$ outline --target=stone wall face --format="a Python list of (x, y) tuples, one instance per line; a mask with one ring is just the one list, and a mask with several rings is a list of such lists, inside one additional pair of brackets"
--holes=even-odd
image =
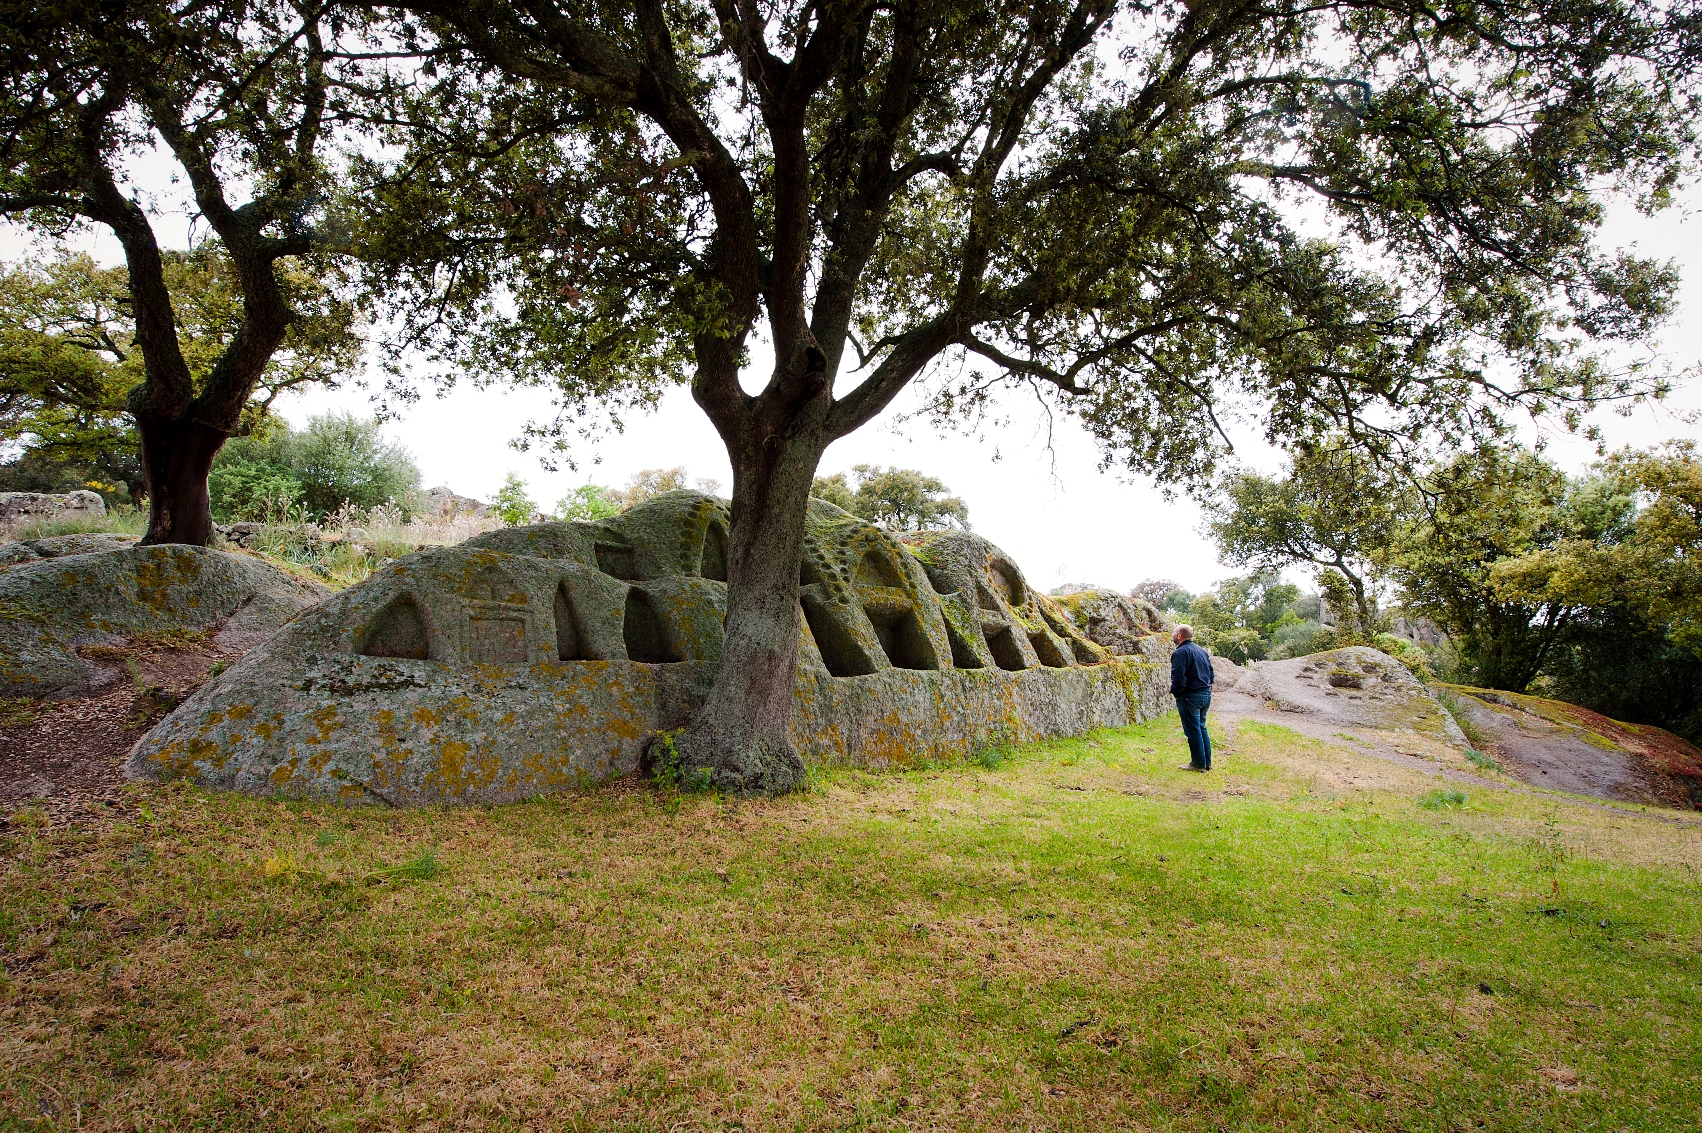
[[(300, 617), (179, 708), (135, 748), (129, 770), (141, 778), (190, 777), (204, 784), (263, 794), (409, 804), (504, 801), (593, 783), (632, 771), (654, 733), (686, 724), (703, 701), (720, 657), (725, 602), (726, 504), (697, 492), (668, 492), (600, 524), (555, 523), (491, 532), (456, 547), (410, 555)], [(1127, 724), (1162, 711), (1169, 678), (1158, 648), (1145, 641), (1138, 657), (1115, 658), (1075, 627), (1059, 604), (1032, 591), (1009, 559), (980, 537), (958, 531), (916, 538), (910, 546), (828, 504), (812, 500), (801, 577), (801, 640), (793, 739), (808, 762), (892, 766), (961, 754), (983, 746)]]

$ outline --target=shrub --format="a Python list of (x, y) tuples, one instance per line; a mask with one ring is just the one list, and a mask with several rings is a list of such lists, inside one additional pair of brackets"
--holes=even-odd
[(587, 482), (556, 502), (554, 517), (560, 520), (589, 522), (607, 518), (619, 513), (621, 505), (608, 488)]
[(269, 422), (250, 436), (231, 439), (217, 457), (209, 477), (209, 489), (214, 492), (214, 516), (221, 519), (266, 519), (267, 500), (274, 512), (298, 503), (316, 521), (348, 504), (365, 509), (392, 501), (410, 510), (421, 476), (406, 448), (383, 439), (379, 422), (339, 412), (312, 417), (306, 427), (297, 433), (280, 421)]
[(1463, 808), (1467, 800), (1467, 795), (1455, 788), (1438, 788), (1419, 798), (1416, 803), (1421, 807), (1434, 810), (1457, 809)]
[(536, 505), (527, 493), (525, 482), (516, 474), (510, 472), (494, 498), (492, 509), (507, 526), (513, 527), (531, 522), (536, 512)]

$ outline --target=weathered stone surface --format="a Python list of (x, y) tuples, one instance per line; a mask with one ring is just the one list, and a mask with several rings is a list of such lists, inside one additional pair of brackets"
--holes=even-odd
[(180, 629), (217, 629), (221, 644), (244, 648), (265, 638), (296, 613), (330, 595), (328, 588), (296, 579), (258, 558), (181, 545), (136, 546), (83, 550), (87, 540), (99, 548), (101, 537), (67, 536), (31, 544), (49, 553), (0, 568), (0, 696), (58, 697), (87, 691), (108, 676), (105, 670), (87, 664), (75, 651), (78, 645), (113, 643), (140, 633)]
[(1702, 809), (1702, 752), (1682, 738), (1657, 727), (1619, 722), (1575, 705), (1527, 695), (1462, 686), (1448, 686), (1483, 737), (1489, 751), (1511, 775), (1531, 785), (1608, 799), (1686, 809)]
[(1150, 603), (1109, 589), (1084, 586), (1068, 586), (1053, 592), (1053, 597), (1090, 639), (1114, 654), (1146, 656), (1154, 659), (1167, 658), (1171, 648), (1168, 638), (1174, 627), (1157, 608)]
[[(684, 725), (703, 702), (721, 655), (728, 515), (722, 500), (676, 490), (599, 523), (550, 523), (490, 532), (458, 546), (410, 555), (296, 620), (186, 702), (136, 747), (129, 771), (142, 778), (188, 777), (206, 785), (277, 795), (412, 805), (504, 801), (595, 782), (632, 771), (655, 733)], [(1030, 589), (1010, 559), (979, 537), (959, 532), (915, 538), (910, 546), (830, 505), (812, 500), (807, 522), (794, 740), (804, 758), (817, 764), (899, 765), (973, 750), (981, 746), (1124, 724), (1164, 710), (1168, 667), (1144, 658), (1113, 659), (1071, 624), (1060, 606)]]
[(459, 495), (446, 486), (438, 486), (421, 493), (420, 498), (425, 514), (442, 519), (449, 519), (459, 516), (478, 516), (484, 514), (486, 507), (484, 503), (476, 499)]
[(56, 536), (35, 540), (0, 543), (0, 566), (6, 566), (14, 563), (126, 548), (139, 542), (140, 536), (109, 533), (90, 533)]
[(94, 491), (80, 490), (64, 494), (49, 494), (20, 492), (0, 493), (0, 530), (7, 530), (29, 523), (58, 518), (101, 518), (107, 514), (103, 499)]
[(1284, 660), (1255, 662), (1238, 682), (1237, 689), (1260, 698), (1266, 704), (1286, 712), (1302, 713), (1350, 727), (1432, 734), (1463, 746), (1466, 738), (1435, 696), (1401, 663), (1374, 648), (1355, 646)]

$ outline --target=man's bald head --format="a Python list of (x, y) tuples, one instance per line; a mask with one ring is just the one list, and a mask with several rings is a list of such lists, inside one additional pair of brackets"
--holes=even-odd
[(1178, 645), (1182, 643), (1193, 639), (1194, 632), (1191, 626), (1186, 624), (1181, 624), (1176, 627), (1173, 636), (1173, 642)]

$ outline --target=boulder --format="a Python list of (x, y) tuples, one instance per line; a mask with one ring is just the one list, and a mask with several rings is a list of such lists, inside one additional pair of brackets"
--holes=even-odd
[(51, 537), (35, 540), (0, 543), (0, 566), (6, 566), (14, 563), (120, 549), (136, 545), (139, 541), (139, 536), (112, 533), (87, 533)]
[(1307, 714), (1333, 726), (1429, 734), (1464, 747), (1466, 741), (1463, 732), (1431, 691), (1397, 660), (1373, 648), (1355, 646), (1284, 660), (1255, 662), (1235, 685), (1238, 692), (1244, 692), (1281, 711)]
[[(406, 805), (500, 802), (585, 785), (634, 771), (655, 734), (687, 724), (703, 702), (721, 657), (729, 516), (727, 503), (701, 493), (673, 490), (599, 523), (542, 523), (490, 532), (455, 547), (430, 549), (398, 560), (302, 616), (191, 697), (136, 746), (128, 766), (133, 777), (176, 778), (259, 794)], [(1166, 708), (1167, 668), (1144, 658), (1114, 658), (1075, 627), (1058, 604), (1032, 590), (1011, 560), (984, 539), (966, 532), (932, 533), (903, 541), (823, 501), (811, 500), (806, 523), (793, 741), (806, 762), (899, 766), (969, 752), (989, 744), (1069, 734), (1142, 720)]]
[(1144, 600), (1130, 597), (1110, 589), (1079, 585), (1063, 587), (1053, 592), (1053, 596), (1075, 623), (1091, 640), (1117, 655), (1139, 655), (1159, 659), (1168, 658), (1172, 647), (1168, 638), (1174, 627), (1155, 606)]
[(103, 499), (93, 491), (79, 490), (64, 494), (51, 494), (20, 492), (0, 493), (0, 530), (9, 530), (25, 524), (60, 518), (78, 518), (97, 519), (107, 515)]
[(35, 558), (0, 567), (0, 697), (62, 697), (87, 692), (112, 678), (106, 669), (88, 664), (78, 653), (79, 645), (115, 644), (138, 634), (202, 629), (216, 633), (219, 644), (232, 649), (247, 648), (270, 635), (294, 615), (331, 595), (328, 588), (295, 578), (260, 558), (183, 545), (107, 545), (122, 537), (68, 536), (34, 542)]

